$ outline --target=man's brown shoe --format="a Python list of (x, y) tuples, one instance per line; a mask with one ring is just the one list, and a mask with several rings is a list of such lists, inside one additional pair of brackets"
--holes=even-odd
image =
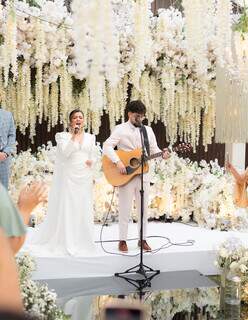
[(124, 252), (128, 252), (128, 247), (126, 243), (127, 242), (122, 240), (120, 241), (119, 242), (119, 251)]
[[(150, 247), (146, 241), (147, 240), (143, 240), (143, 249), (144, 251), (148, 251), (148, 252), (152, 251), (151, 247)], [(138, 244), (138, 246), (141, 247), (141, 243), (139, 239)]]

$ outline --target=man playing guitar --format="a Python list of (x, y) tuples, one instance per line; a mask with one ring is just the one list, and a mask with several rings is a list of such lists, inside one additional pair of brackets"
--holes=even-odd
[[(103, 146), (103, 152), (115, 165), (121, 175), (127, 175), (126, 167), (120, 159), (120, 158), (114, 149), (117, 145), (118, 150), (130, 151), (142, 148), (140, 129), (142, 126), (143, 132), (145, 127), (147, 139), (145, 141), (146, 153), (152, 155), (161, 151), (158, 147), (155, 135), (151, 127), (142, 124), (146, 111), (145, 105), (139, 100), (136, 100), (129, 103), (127, 107), (128, 115), (128, 121), (116, 126), (110, 136), (105, 142)], [(138, 211), (138, 216), (140, 216), (140, 192), (141, 184), (140, 175), (136, 175), (129, 181), (125, 184), (119, 186), (119, 250), (123, 252), (128, 252), (128, 248), (126, 242), (127, 238), (129, 217), (132, 206), (133, 197), (135, 196), (136, 207)], [(144, 174), (144, 215), (143, 228), (144, 232), (143, 249), (146, 251), (152, 251), (146, 240), (147, 219), (148, 207), (148, 199), (150, 184), (150, 177), (149, 172)], [(163, 160), (169, 158), (169, 153), (167, 149), (164, 149), (162, 153)], [(140, 220), (139, 218), (138, 231), (140, 230)], [(140, 241), (137, 246), (141, 246)]]

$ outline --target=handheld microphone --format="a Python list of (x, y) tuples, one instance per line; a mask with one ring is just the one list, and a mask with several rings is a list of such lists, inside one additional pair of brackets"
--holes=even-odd
[(77, 134), (79, 132), (80, 128), (80, 126), (76, 125), (78, 126), (75, 126), (74, 130), (74, 134)]

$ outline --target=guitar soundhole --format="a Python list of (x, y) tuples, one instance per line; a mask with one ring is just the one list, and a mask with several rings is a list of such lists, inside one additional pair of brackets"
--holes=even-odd
[(140, 163), (138, 159), (136, 158), (131, 158), (130, 161), (130, 166), (134, 168), (136, 168), (140, 166)]

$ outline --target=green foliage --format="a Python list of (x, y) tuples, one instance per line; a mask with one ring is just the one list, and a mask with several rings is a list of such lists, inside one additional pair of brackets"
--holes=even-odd
[(237, 31), (241, 33), (241, 35), (245, 33), (248, 33), (248, 21), (247, 8), (246, 5), (243, 9), (243, 11), (238, 21), (234, 26), (234, 31)]
[[(29, 6), (36, 7), (40, 8), (40, 7), (36, 0), (27, 0), (25, 1)], [(24, 0), (19, 0), (23, 2)]]

